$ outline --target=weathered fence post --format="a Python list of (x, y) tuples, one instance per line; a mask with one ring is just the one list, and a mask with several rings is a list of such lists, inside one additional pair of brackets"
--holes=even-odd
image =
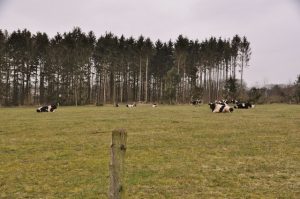
[(119, 130), (114, 130), (112, 133), (111, 154), (111, 159), (109, 167), (110, 173), (110, 181), (109, 198), (112, 199), (124, 199), (125, 197), (124, 180), (124, 169), (125, 165), (124, 164), (126, 148), (127, 136), (127, 132), (123, 129), (117, 129)]

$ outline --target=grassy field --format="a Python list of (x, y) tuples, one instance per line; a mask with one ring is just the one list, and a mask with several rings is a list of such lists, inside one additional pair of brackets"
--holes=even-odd
[(300, 198), (300, 106), (294, 105), (262, 105), (250, 110), (236, 110), (230, 114), (212, 114), (206, 104), (196, 108), (188, 105), (182, 106), (161, 106), (152, 109), (149, 105), (141, 105), (132, 109), (124, 107), (115, 108), (110, 106), (98, 107), (59, 107), (56, 113), (36, 113), (34, 108), (0, 108), (0, 198), (107, 198), (109, 182), (109, 163), (111, 131), (117, 128), (125, 128), (128, 133), (128, 143), (126, 155), (126, 195), (130, 198), (176, 198), (180, 199), (195, 198)]

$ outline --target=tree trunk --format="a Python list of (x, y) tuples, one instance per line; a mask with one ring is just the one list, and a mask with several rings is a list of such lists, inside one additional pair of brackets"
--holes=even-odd
[(113, 98), (112, 100), (114, 105), (116, 105), (117, 101), (116, 96), (116, 88), (115, 75), (113, 71), (112, 73), (112, 80), (113, 88), (113, 92), (112, 97), (113, 95), (112, 99)]
[(212, 80), (211, 82), (211, 68), (209, 68), (209, 78), (208, 89), (209, 97), (209, 101), (212, 101), (211, 90), (212, 85), (211, 84)]
[(91, 69), (90, 65), (88, 65), (88, 69), (86, 70), (88, 70), (87, 79), (88, 80), (87, 83), (87, 88), (88, 86), (87, 91), (87, 98), (86, 100), (88, 104), (91, 104), (91, 89), (92, 91), (91, 86), (91, 78), (92, 74), (91, 73)]
[(164, 81), (160, 80), (160, 101), (164, 100), (163, 99), (163, 82)]
[(10, 79), (10, 65), (11, 64), (7, 63), (8, 64), (6, 74), (6, 85), (5, 96), (6, 94), (5, 99), (5, 105), (8, 105), (9, 103), (9, 97), (10, 93), (9, 95), (10, 87), (9, 81)]
[(18, 105), (18, 72), (16, 70), (15, 63), (13, 66), (13, 88), (12, 101), (13, 105)]
[(130, 71), (129, 73), (130, 69), (130, 65), (131, 64), (127, 63), (126, 79), (126, 102), (128, 103), (131, 93), (130, 90)]
[(104, 80), (103, 85), (103, 104), (106, 104), (106, 81), (107, 77), (106, 76), (106, 72), (104, 72), (104, 78), (103, 82)]
[(243, 73), (244, 63), (244, 59), (242, 56), (241, 65), (241, 75), (240, 86), (240, 90), (242, 93), (243, 87)]
[(183, 92), (182, 96), (183, 94), (182, 99), (183, 99), (182, 102), (185, 103), (186, 95), (186, 70), (185, 72), (186, 68), (185, 70), (185, 64), (184, 64), (183, 79)]
[(44, 103), (44, 90), (45, 92), (44, 85), (44, 69), (42, 61), (40, 64), (40, 85), (39, 83), (40, 87), (39, 90), (40, 90), (39, 94), (40, 96), (39, 103), (42, 104)]
[(30, 89), (31, 91), (31, 84), (30, 86), (31, 82), (30, 80), (31, 76), (30, 71), (27, 71), (26, 78), (26, 82), (25, 97), (25, 102), (27, 105), (30, 104), (30, 100), (31, 102), (30, 98), (31, 94)]
[(73, 79), (73, 82), (74, 86), (73, 84), (74, 89), (74, 93), (75, 103), (76, 108), (78, 104), (78, 103), (77, 99), (78, 101), (77, 96), (77, 83), (75, 79), (77, 78)]
[(142, 59), (140, 55), (139, 71), (139, 83), (138, 81), (139, 85), (138, 98), (139, 103), (141, 101), (141, 97), (142, 87)]
[[(179, 89), (180, 84), (179, 82), (176, 86), (175, 91), (175, 99), (176, 103), (178, 103)], [(179, 76), (180, 72), (180, 65), (181, 57), (180, 55), (178, 60), (177, 67), (177, 73)]]
[(120, 83), (120, 102), (123, 102), (123, 94), (124, 90), (123, 92), (124, 80), (124, 73), (122, 73), (122, 76), (120, 73), (120, 81), (119, 79)]
[(148, 100), (148, 68), (149, 60), (147, 55), (146, 64), (146, 70), (145, 74), (146, 78), (145, 83), (144, 89), (145, 87), (145, 95), (144, 100), (147, 104)]

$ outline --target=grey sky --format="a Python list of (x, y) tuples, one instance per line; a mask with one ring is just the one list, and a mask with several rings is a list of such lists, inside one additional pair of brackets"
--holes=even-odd
[(98, 37), (108, 31), (118, 35), (123, 34), (127, 37), (132, 36), (137, 37), (141, 34), (154, 40), (160, 39), (164, 41), (175, 40), (180, 33), (192, 39), (202, 40), (211, 36), (226, 38), (231, 38), (236, 34), (247, 37), (251, 43), (252, 55), (249, 68), (245, 70), (245, 79), (249, 86), (273, 83), (291, 83), (295, 81), (297, 74), (300, 74), (300, 0), (182, 0), (57, 0), (0, 0), (0, 29), (6, 29), (10, 32), (14, 30), (26, 28), (34, 33), (38, 31), (45, 32), (52, 36), (59, 32), (71, 31), (74, 26), (82, 27), (83, 32), (93, 30)]

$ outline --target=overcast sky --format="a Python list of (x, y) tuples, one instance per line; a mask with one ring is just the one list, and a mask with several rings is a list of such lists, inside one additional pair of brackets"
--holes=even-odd
[(247, 37), (251, 44), (252, 54), (250, 65), (245, 71), (245, 80), (249, 86), (259, 86), (274, 83), (291, 83), (295, 81), (297, 74), (300, 74), (300, 0), (84, 0), (0, 0), (0, 29), (5, 29), (9, 31), (26, 28), (34, 33), (38, 31), (45, 32), (51, 37), (59, 32), (71, 31), (75, 26), (80, 27), (86, 32), (92, 30), (98, 36), (110, 31), (119, 36), (123, 34), (127, 37), (132, 36), (136, 38), (141, 34), (154, 40), (160, 39), (164, 41), (171, 39), (175, 41), (180, 33), (191, 39), (203, 40), (211, 36), (226, 38), (231, 38), (236, 34)]

